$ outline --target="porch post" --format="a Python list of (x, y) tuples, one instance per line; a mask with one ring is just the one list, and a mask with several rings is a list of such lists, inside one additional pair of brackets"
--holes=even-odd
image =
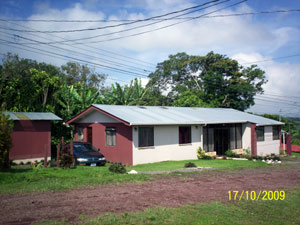
[(292, 151), (291, 146), (292, 148), (291, 143), (291, 135), (289, 132), (286, 136), (286, 146), (287, 146), (286, 150), (288, 155), (291, 156)]
[(256, 128), (256, 124), (251, 124), (251, 151), (252, 155), (257, 155), (257, 138), (255, 128)]

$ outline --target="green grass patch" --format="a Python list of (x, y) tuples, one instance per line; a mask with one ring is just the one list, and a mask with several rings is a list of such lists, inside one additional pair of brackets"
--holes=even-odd
[(127, 182), (141, 182), (147, 180), (151, 175), (137, 174), (138, 175), (116, 174), (109, 171), (108, 166), (102, 167), (92, 167), (78, 166), (78, 167), (69, 169), (53, 168), (43, 168), (35, 170), (29, 169), (17, 169), (19, 168), (12, 169), (7, 172), (0, 172), (0, 193), (33, 192), (55, 190), (62, 190), (78, 188), (85, 186), (91, 186), (107, 184), (117, 184)]
[[(88, 219), (84, 216), (79, 217), (79, 224), (93, 225), (96, 224), (110, 225), (127, 224), (155, 224), (159, 225), (164, 224), (172, 224), (176, 225), (191, 224), (195, 224), (199, 225), (204, 224), (272, 224), (300, 224), (300, 189), (298, 188), (287, 192), (285, 200), (271, 201), (248, 201), (244, 200), (225, 203), (216, 202), (197, 204), (192, 204), (176, 208), (167, 208), (159, 207), (146, 209), (145, 211), (134, 213), (128, 213), (126, 212), (120, 215), (108, 213), (92, 219)], [(63, 221), (46, 221), (37, 224), (61, 224)], [(64, 220), (64, 224), (68, 224), (68, 222)]]
[(300, 157), (300, 153), (298, 152), (292, 152), (292, 156), (299, 157)]
[[(82, 187), (109, 184), (117, 184), (129, 182), (134, 183), (145, 182), (155, 175), (138, 174), (131, 175), (127, 174), (117, 174), (113, 173), (108, 170), (109, 164), (103, 167), (93, 167), (79, 166), (75, 168), (68, 169), (54, 168), (46, 168), (36, 169), (15, 167), (6, 172), (0, 172), (0, 194), (22, 192), (33, 192), (55, 190), (62, 190), (78, 188)], [(228, 160), (186, 160), (184, 161), (171, 161), (155, 163), (126, 167), (128, 172), (133, 169), (137, 171), (146, 171), (169, 170), (184, 168), (184, 164), (188, 162), (192, 162), (201, 167), (211, 167), (222, 170), (229, 169), (252, 168), (265, 166), (269, 166), (267, 164), (260, 162)], [(156, 175), (154, 177), (166, 176), (165, 175)]]
[(129, 168), (138, 171), (150, 171), (167, 170), (171, 170), (175, 169), (184, 168), (184, 164), (190, 162), (194, 163), (198, 167), (210, 167), (222, 170), (228, 170), (246, 168), (254, 168), (268, 166), (267, 164), (260, 161), (252, 162), (254, 161), (244, 160), (223, 160), (219, 159), (221, 160), (195, 160), (173, 161), (168, 161), (162, 162), (137, 165)]

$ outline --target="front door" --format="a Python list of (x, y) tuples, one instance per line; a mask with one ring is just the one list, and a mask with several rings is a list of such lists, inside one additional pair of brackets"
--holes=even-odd
[(87, 142), (91, 143), (92, 145), (92, 127), (87, 127)]
[(214, 131), (214, 144), (215, 150), (217, 155), (224, 155), (224, 154), (229, 148), (229, 129), (227, 128), (215, 128)]

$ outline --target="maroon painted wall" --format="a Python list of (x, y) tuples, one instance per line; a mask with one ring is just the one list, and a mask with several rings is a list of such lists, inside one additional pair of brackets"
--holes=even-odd
[(45, 144), (47, 147), (47, 157), (51, 156), (51, 143), (50, 145), (51, 137), (51, 125), (50, 121), (39, 121), (23, 120), (18, 121), (14, 121), (14, 127), (12, 135), (11, 133), (13, 147), (10, 151), (10, 160), (18, 160), (34, 158), (38, 158), (45, 157)]
[(252, 155), (257, 155), (257, 139), (256, 132), (255, 127), (256, 129), (256, 124), (251, 124), (251, 151)]
[[(100, 152), (104, 155), (107, 160), (113, 162), (121, 162), (126, 165), (132, 165), (133, 161), (132, 152), (132, 127), (127, 126), (121, 123), (82, 123), (78, 124), (75, 124), (76, 128), (78, 126), (84, 127), (84, 141), (87, 141), (87, 127), (92, 127), (92, 143), (96, 148), (100, 148)], [(105, 139), (105, 131), (106, 127), (116, 127), (116, 146), (106, 146)], [(75, 141), (77, 141), (77, 134), (75, 134)]]
[[(299, 152), (300, 154), (300, 145), (292, 145), (291, 143), (291, 151), (294, 152)], [(281, 142), (280, 147), (282, 149), (283, 149), (283, 145)], [(285, 150), (287, 150), (287, 144), (285, 144)]]

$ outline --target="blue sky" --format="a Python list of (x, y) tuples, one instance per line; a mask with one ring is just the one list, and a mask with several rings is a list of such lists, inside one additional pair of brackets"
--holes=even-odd
[[(136, 30), (89, 40), (98, 43), (85, 43), (81, 45), (74, 45), (52, 44), (55, 46), (43, 45), (30, 45), (48, 51), (52, 51), (91, 62), (132, 72), (130, 75), (99, 67), (95, 68), (98, 72), (109, 74), (108, 84), (117, 80), (127, 82), (136, 76), (148, 74), (146, 71), (153, 71), (156, 63), (166, 60), (168, 55), (180, 52), (197, 55), (204, 55), (210, 51), (227, 55), (237, 60), (243, 65), (250, 65), (244, 63), (268, 60), (269, 61), (257, 63), (259, 67), (266, 71), (266, 75), (269, 81), (265, 88), (266, 92), (262, 100), (257, 99), (257, 104), (248, 111), (259, 112), (279, 113), (291, 116), (300, 116), (300, 90), (298, 86), (300, 82), (300, 56), (274, 60), (274, 58), (300, 54), (300, 12), (284, 13), (236, 17), (198, 19), (154, 32), (128, 38), (102, 42), (110, 38), (118, 38), (122, 36), (159, 28), (175, 21), (169, 21)], [(0, 0), (0, 18), (4, 19), (89, 20), (112, 19), (141, 19), (174, 11), (200, 4), (207, 1), (177, 0), (129, 0), (125, 1), (109, 0), (59, 0), (44, 1), (38, 0)], [(22, 57), (26, 57), (59, 65), (66, 63), (66, 59), (49, 55), (41, 54), (41, 50), (35, 50), (27, 46), (17, 45), (30, 40), (45, 42), (88, 37), (122, 30), (124, 27), (93, 31), (54, 34), (26, 33), (8, 30), (6, 28), (33, 30), (59, 30), (81, 29), (107, 26), (109, 23), (48, 23), (23, 21), (23, 22), (0, 21), (0, 39), (0, 53), (3, 54), (9, 51), (18, 54)], [(215, 13), (210, 15), (294, 9), (300, 9), (300, 0), (249, 0), (244, 3)], [(239, 1), (232, 0), (221, 5), (190, 15), (195, 16), (212, 11)], [(3, 40), (16, 42), (16, 44), (5, 44)], [(56, 46), (66, 50), (56, 50)], [(137, 25), (130, 25), (129, 29)], [(18, 39), (15, 35), (22, 36)], [(142, 82), (146, 82), (145, 77)]]

